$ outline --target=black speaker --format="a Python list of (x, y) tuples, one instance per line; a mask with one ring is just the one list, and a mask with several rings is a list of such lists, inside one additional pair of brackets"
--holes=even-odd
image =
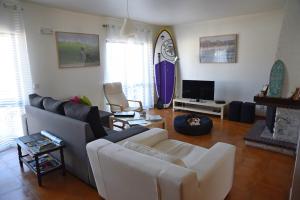
[(229, 120), (234, 121), (240, 121), (241, 110), (242, 102), (240, 101), (232, 101), (229, 105), (229, 112), (228, 116)]

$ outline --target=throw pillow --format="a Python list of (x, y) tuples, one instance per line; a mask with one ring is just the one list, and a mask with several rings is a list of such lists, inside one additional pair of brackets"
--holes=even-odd
[(43, 99), (43, 106), (45, 110), (55, 113), (59, 114), (64, 115), (64, 104), (67, 103), (62, 101), (56, 100), (50, 97), (47, 97)]
[(184, 167), (186, 167), (185, 163), (179, 158), (162, 152), (158, 150), (145, 145), (128, 141), (123, 144), (124, 147), (137, 152), (154, 157), (177, 165)]
[(43, 104), (43, 99), (45, 98), (37, 94), (30, 94), (29, 97), (29, 101), (30, 105), (41, 109), (44, 109)]
[(65, 115), (74, 119), (75, 119), (86, 122), (89, 124), (96, 138), (101, 138), (107, 135), (106, 131), (104, 129), (100, 120), (99, 111), (97, 106), (88, 106), (81, 104), (77, 104), (70, 102), (69, 102), (64, 105), (64, 109)]
[(79, 104), (80, 102), (80, 97), (76, 96), (72, 97), (70, 99), (71, 102)]
[(80, 103), (83, 104), (87, 105), (88, 106), (92, 106), (92, 104), (89, 98), (85, 96), (82, 96), (80, 99)]

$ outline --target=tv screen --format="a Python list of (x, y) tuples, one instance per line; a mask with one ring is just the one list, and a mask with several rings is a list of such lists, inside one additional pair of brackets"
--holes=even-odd
[(182, 97), (185, 98), (195, 99), (210, 100), (214, 100), (214, 81), (187, 80), (183, 80), (182, 83)]

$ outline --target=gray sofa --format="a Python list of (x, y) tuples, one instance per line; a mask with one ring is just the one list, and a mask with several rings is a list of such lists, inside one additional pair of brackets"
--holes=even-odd
[[(79, 178), (83, 181), (95, 187), (95, 183), (92, 172), (87, 155), (86, 144), (96, 139), (88, 123), (74, 119), (70, 118), (66, 116), (54, 113), (38, 108), (29, 105), (25, 107), (26, 114), (23, 117), (23, 126), (25, 134), (31, 134), (39, 132), (42, 130), (46, 130), (56, 136), (60, 138), (65, 142), (66, 148), (64, 149), (65, 161), (66, 169), (72, 174)], [(115, 142), (131, 136), (141, 132), (145, 131), (145, 128), (140, 127), (136, 127), (121, 132), (117, 132), (112, 130), (107, 130), (108, 135), (105, 139)], [(100, 119), (104, 125), (106, 124), (109, 113), (100, 111)]]

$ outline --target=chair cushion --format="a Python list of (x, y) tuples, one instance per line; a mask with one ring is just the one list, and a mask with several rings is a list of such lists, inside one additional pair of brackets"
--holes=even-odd
[(145, 145), (128, 141), (123, 144), (124, 147), (137, 152), (154, 157), (168, 162), (171, 163), (181, 166), (186, 167), (183, 161), (179, 158), (159, 151), (150, 147)]
[(64, 104), (67, 102), (56, 100), (50, 97), (45, 97), (43, 100), (43, 106), (45, 110), (55, 113), (63, 115), (65, 114), (64, 111)]
[[(127, 99), (124, 94), (122, 89), (122, 85), (120, 82), (117, 82), (113, 83), (105, 83), (103, 86), (104, 92), (108, 102), (111, 104), (114, 104), (121, 105), (125, 108), (129, 107), (129, 105)], [(114, 112), (119, 111), (119, 107), (113, 107), (112, 112)]]
[(99, 111), (97, 106), (88, 106), (81, 104), (77, 104), (70, 102), (69, 102), (64, 105), (64, 111), (66, 116), (82, 121), (87, 122), (90, 126), (96, 138), (101, 138), (107, 135), (106, 131), (104, 129), (100, 120)]
[(43, 99), (45, 98), (37, 94), (30, 94), (29, 97), (29, 101), (30, 105), (41, 109), (44, 109), (43, 104)]

